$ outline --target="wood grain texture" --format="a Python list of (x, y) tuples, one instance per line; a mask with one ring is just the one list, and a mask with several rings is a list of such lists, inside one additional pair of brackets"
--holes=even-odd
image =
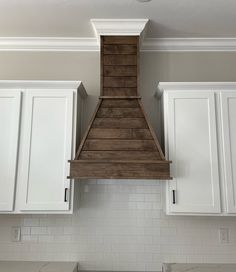
[(161, 159), (159, 153), (156, 151), (132, 151), (128, 150), (130, 151), (82, 151), (80, 154), (80, 159), (91, 160), (138, 160), (136, 161), (143, 160), (159, 160)]
[(148, 127), (145, 119), (143, 118), (95, 118), (95, 119), (92, 125), (93, 128), (134, 128), (146, 128)]
[(126, 43), (126, 45), (131, 44), (137, 45), (138, 41), (139, 41), (139, 37), (137, 36), (103, 36), (103, 44), (121, 44), (125, 45)]
[(100, 102), (92, 119), (77, 153), (76, 160), (70, 161), (71, 167), (71, 171), (70, 176), (74, 178), (101, 178), (108, 179), (112, 178), (125, 179), (171, 179), (169, 166), (170, 162), (166, 161), (160, 147), (157, 139), (147, 119), (138, 95), (139, 81), (139, 37), (131, 36), (101, 36), (101, 91)]
[(103, 69), (103, 75), (106, 76), (137, 76), (137, 66), (125, 66), (119, 65), (121, 66), (104, 66)]
[(137, 87), (137, 78), (135, 77), (104, 77), (103, 86), (106, 87)]
[(128, 87), (124, 88), (118, 87), (114, 88), (113, 86), (113, 88), (109, 87), (110, 88), (105, 87), (107, 88), (103, 88), (103, 95), (106, 96), (115, 96), (113, 97), (122, 96), (137, 96), (137, 88), (126, 88)]
[(103, 64), (106, 65), (123, 65), (121, 66), (130, 65), (137, 65), (137, 59), (135, 55), (104, 55), (103, 58)]
[(102, 102), (102, 107), (113, 108), (134, 108), (139, 107), (138, 100), (136, 99), (126, 99), (128, 100), (122, 99), (104, 99)]
[(137, 48), (136, 44), (126, 45), (128, 44), (112, 44), (106, 45), (106, 43), (103, 47), (103, 53), (104, 55), (111, 54), (115, 55), (116, 54), (137, 54)]
[(98, 118), (114, 118), (112, 117), (119, 118), (142, 118), (144, 117), (142, 111), (141, 112), (140, 108), (105, 108), (101, 107), (98, 112), (97, 115)]
[(156, 151), (156, 146), (154, 141), (152, 140), (125, 140), (105, 139), (87, 139), (84, 145), (82, 150), (100, 150), (100, 151), (104, 150), (111, 151), (115, 150), (122, 151), (130, 150), (145, 151)]
[(85, 164), (87, 163), (72, 162), (71, 164), (70, 175), (73, 177), (83, 178), (110, 179), (114, 178), (125, 179), (170, 179), (169, 172), (169, 163), (152, 164), (132, 163), (91, 163)]
[(131, 128), (125, 129), (115, 129), (107, 128), (109, 129), (92, 128), (89, 133), (87, 138), (90, 139), (135, 139), (139, 139), (143, 140), (148, 139), (152, 139), (152, 137), (149, 130), (147, 129), (129, 129)]

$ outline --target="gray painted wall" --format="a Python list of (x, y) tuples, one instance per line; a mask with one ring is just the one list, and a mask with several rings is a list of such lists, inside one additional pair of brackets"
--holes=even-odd
[[(154, 96), (159, 81), (236, 81), (236, 53), (232, 52), (173, 52), (169, 53), (165, 52), (141, 52), (140, 69), (141, 85), (140, 92), (143, 97), (144, 106), (150, 118), (152, 124), (159, 137), (157, 116), (158, 104)], [(0, 52), (0, 79), (4, 79), (57, 80), (81, 80), (84, 84), (89, 96), (87, 100), (86, 112), (84, 114), (85, 124), (88, 122), (95, 107), (99, 93), (100, 75), (100, 61), (98, 52), (4, 52)]]

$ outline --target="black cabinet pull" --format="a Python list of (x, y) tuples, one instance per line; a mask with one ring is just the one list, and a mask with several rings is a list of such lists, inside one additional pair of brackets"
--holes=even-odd
[(68, 188), (65, 188), (64, 197), (64, 202), (67, 202), (69, 200), (67, 198)]
[(172, 190), (172, 203), (175, 204), (176, 204), (176, 190)]

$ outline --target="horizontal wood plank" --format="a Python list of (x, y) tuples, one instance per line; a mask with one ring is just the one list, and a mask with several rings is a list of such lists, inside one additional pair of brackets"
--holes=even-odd
[(141, 150), (148, 151), (156, 151), (156, 146), (154, 140), (125, 140), (105, 139), (98, 139), (100, 140), (94, 139), (87, 139), (83, 147), (83, 151), (86, 150), (94, 150), (92, 151), (99, 150), (112, 150), (110, 151), (117, 150), (132, 150), (143, 151)]
[(110, 44), (106, 45), (106, 43), (103, 47), (103, 53), (104, 55), (111, 54), (137, 54), (137, 48), (136, 44), (130, 44), (132, 45), (124, 44), (126, 45), (120, 44)]
[(121, 66), (128, 65), (137, 65), (137, 57), (134, 55), (104, 55), (103, 58), (103, 65), (123, 65)]
[(142, 118), (144, 117), (142, 112), (140, 108), (108, 108), (100, 107), (99, 111), (98, 109), (97, 117), (100, 118), (111, 118), (115, 117), (120, 118), (124, 117), (129, 118)]
[(103, 36), (102, 39), (103, 39), (103, 43), (104, 45), (107, 44), (124, 44), (122, 45), (128, 44), (126, 45), (130, 44), (134, 44), (136, 45), (139, 39), (139, 37), (137, 36)]
[(160, 156), (158, 152), (154, 151), (132, 151), (128, 150), (130, 151), (82, 151), (80, 155), (79, 159), (92, 160), (160, 160)]
[(135, 77), (104, 77), (103, 82), (103, 86), (106, 87), (137, 87), (137, 78)]
[(139, 107), (139, 104), (137, 99), (103, 99), (101, 106), (104, 107), (108, 107), (123, 108), (132, 108)]
[(104, 66), (103, 69), (103, 76), (137, 76), (137, 66), (125, 66), (119, 65), (121, 66)]
[(86, 163), (72, 162), (71, 165), (70, 174), (72, 177), (83, 178), (103, 178), (110, 179), (114, 178), (125, 179), (166, 179), (171, 179), (169, 175), (169, 164), (165, 163), (156, 164), (128, 163), (124, 164), (114, 163)]
[(105, 129), (93, 128), (89, 131), (88, 138), (89, 139), (99, 139), (97, 138), (106, 139), (104, 138), (113, 139), (152, 139), (152, 137), (150, 131), (147, 129), (110, 129), (112, 128)]
[(95, 118), (95, 119), (92, 125), (93, 128), (148, 128), (146, 121), (144, 118)]
[(116, 96), (114, 97), (119, 96), (137, 96), (137, 88), (119, 88), (115, 87), (117, 88), (112, 87), (114, 88), (108, 87), (110, 88), (103, 88), (103, 95), (106, 96)]

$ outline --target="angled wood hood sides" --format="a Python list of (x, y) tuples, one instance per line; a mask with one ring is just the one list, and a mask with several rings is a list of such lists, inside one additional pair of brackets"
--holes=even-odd
[(166, 161), (155, 134), (146, 116), (141, 102), (141, 98), (138, 94), (139, 60), (139, 36), (101, 36), (101, 95), (97, 107), (77, 152), (75, 159), (70, 162), (70, 178), (81, 179), (93, 178), (98, 179), (171, 179), (170, 174), (170, 161)]

